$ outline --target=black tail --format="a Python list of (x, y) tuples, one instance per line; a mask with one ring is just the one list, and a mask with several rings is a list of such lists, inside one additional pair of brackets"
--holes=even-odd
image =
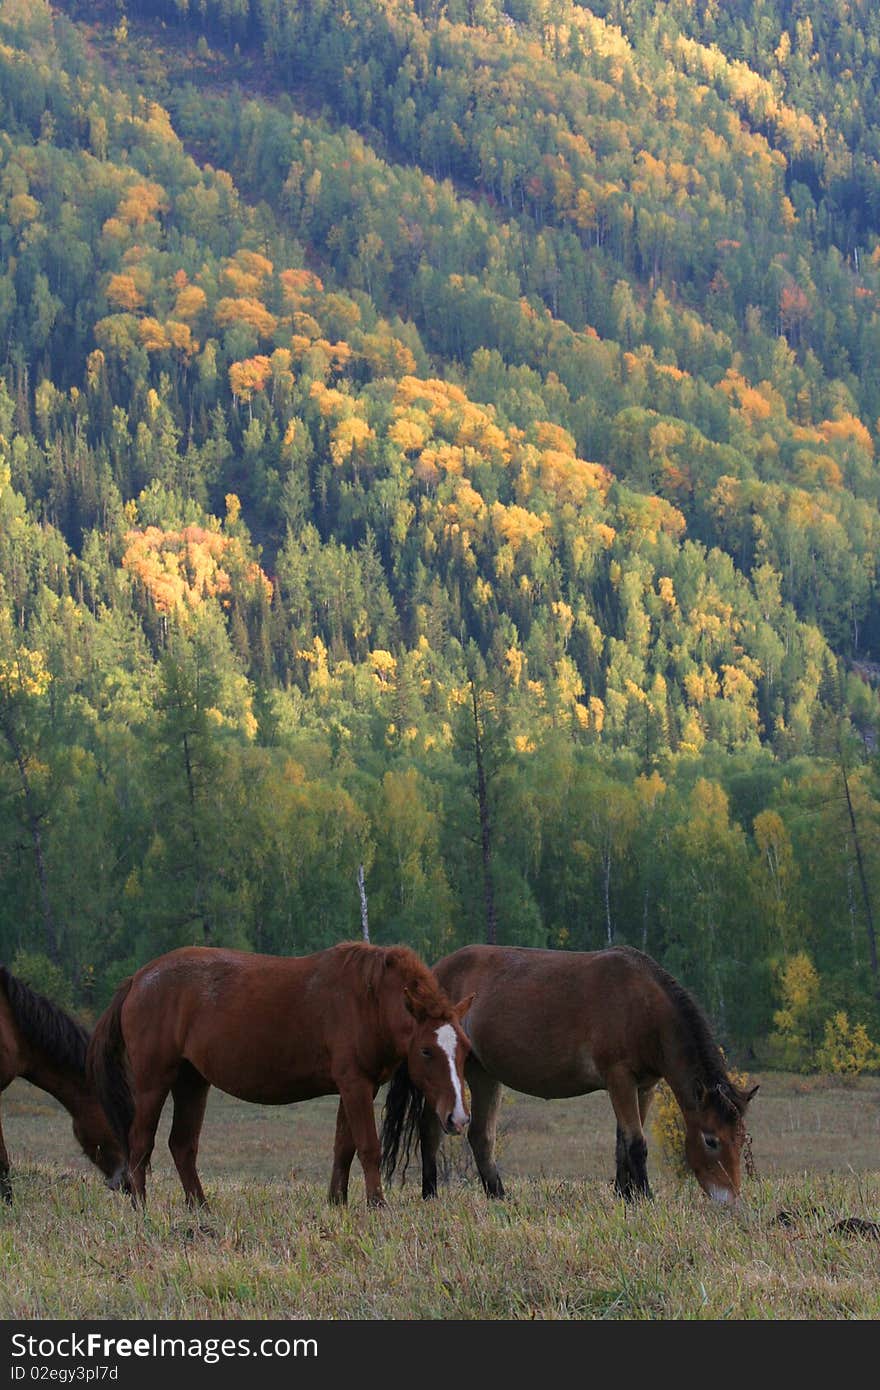
[(390, 1183), (397, 1166), (402, 1146), (403, 1160), (400, 1182), (404, 1181), (414, 1145), (418, 1143), (420, 1124), (425, 1102), (423, 1094), (410, 1080), (407, 1066), (404, 1061), (398, 1067), (391, 1079), (383, 1111), (383, 1120), (380, 1138), (381, 1150), (380, 1164), (383, 1177)]
[(128, 978), (120, 985), (107, 1009), (97, 1022), (86, 1054), (86, 1072), (88, 1080), (98, 1095), (112, 1128), (120, 1143), (127, 1162), (129, 1157), (129, 1131), (134, 1115), (134, 1105), (129, 1081), (126, 1048), (121, 1026), (121, 1009), (131, 987), (132, 979)]

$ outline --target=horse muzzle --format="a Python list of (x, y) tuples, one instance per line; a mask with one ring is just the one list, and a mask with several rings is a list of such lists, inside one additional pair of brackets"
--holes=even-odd
[(724, 1187), (717, 1184), (709, 1184), (706, 1190), (708, 1195), (713, 1202), (733, 1208), (737, 1207), (741, 1200), (738, 1192), (731, 1188)]
[(105, 1178), (105, 1185), (112, 1191), (121, 1191), (126, 1194), (130, 1193), (130, 1188), (127, 1167), (123, 1163), (113, 1173)]
[(462, 1118), (458, 1119), (453, 1112), (450, 1112), (442, 1122), (444, 1131), (448, 1135), (460, 1135), (465, 1129), (470, 1121), (470, 1115), (464, 1111)]

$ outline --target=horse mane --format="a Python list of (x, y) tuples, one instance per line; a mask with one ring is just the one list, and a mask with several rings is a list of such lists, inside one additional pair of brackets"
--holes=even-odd
[(54, 1063), (84, 1075), (89, 1034), (86, 1029), (57, 1005), (28, 986), (5, 967), (0, 965), (0, 987), (5, 995), (16, 1024), (29, 1042), (45, 1051)]
[(413, 1005), (428, 1018), (448, 1019), (452, 1012), (450, 1001), (427, 965), (408, 947), (400, 945), (384, 947), (358, 941), (339, 944), (337, 948), (344, 966), (359, 972), (368, 991), (377, 996), (386, 971), (393, 968), (397, 970)]
[(649, 972), (664, 991), (672, 1004), (683, 1030), (686, 1055), (691, 1064), (696, 1081), (702, 1084), (711, 1095), (711, 1099), (721, 1111), (730, 1114), (732, 1108), (740, 1118), (744, 1113), (747, 1102), (744, 1093), (729, 1077), (722, 1052), (715, 1038), (706, 1014), (689, 990), (650, 956), (630, 946), (621, 946), (612, 948), (630, 957)]

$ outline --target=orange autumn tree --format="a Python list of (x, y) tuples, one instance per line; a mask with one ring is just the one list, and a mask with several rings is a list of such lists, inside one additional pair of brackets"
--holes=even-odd
[(207, 307), (207, 297), (203, 289), (196, 285), (184, 284), (179, 290), (173, 309), (175, 319), (185, 322), (191, 326), (198, 322), (204, 314)]
[(138, 288), (133, 277), (128, 273), (111, 274), (107, 284), (106, 295), (109, 304), (123, 312), (131, 312), (139, 308), (143, 303), (143, 296)]
[(156, 526), (129, 530), (125, 536), (126, 549), (121, 563), (138, 581), (156, 609), (163, 616), (180, 616), (198, 608), (207, 598), (216, 597), (224, 607), (229, 607), (235, 589), (240, 585), (253, 592), (262, 585), (267, 599), (272, 598), (272, 583), (257, 564), (248, 558), (241, 540), (237, 536), (195, 525), (190, 525), (178, 530), (164, 530)]
[(127, 189), (117, 211), (117, 219), (132, 228), (142, 228), (147, 224), (156, 220), (156, 214), (168, 211), (169, 201), (166, 192), (159, 184), (147, 180), (132, 185)]
[(305, 269), (288, 269), (280, 272), (278, 277), (282, 287), (285, 305), (292, 310), (299, 310), (315, 296), (323, 291), (323, 284), (319, 277)]
[(221, 328), (227, 328), (239, 323), (248, 324), (261, 338), (268, 338), (273, 335), (278, 325), (276, 317), (258, 300), (252, 296), (222, 297), (217, 304), (214, 316), (216, 325)]
[(258, 294), (264, 282), (272, 276), (274, 267), (271, 261), (259, 253), (241, 248), (233, 257), (226, 260), (223, 264), (221, 275), (237, 296), (254, 296)]
[(229, 381), (233, 396), (251, 405), (254, 394), (264, 391), (272, 376), (272, 364), (270, 358), (264, 355), (258, 355), (232, 364), (229, 369)]

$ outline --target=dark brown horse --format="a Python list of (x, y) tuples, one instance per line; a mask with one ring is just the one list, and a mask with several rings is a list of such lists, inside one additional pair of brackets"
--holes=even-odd
[[(125, 1171), (122, 1150), (85, 1075), (85, 1063), (88, 1035), (83, 1027), (59, 1007), (33, 990), (4, 967), (0, 967), (0, 1093), (18, 1076), (48, 1092), (64, 1105), (73, 1118), (74, 1134), (86, 1155), (102, 1170), (111, 1186), (118, 1186)], [(0, 1127), (0, 1198), (11, 1201), (8, 1154)]]
[(368, 1203), (384, 1205), (373, 1104), (376, 1091), (402, 1060), (442, 1129), (459, 1133), (470, 1118), (464, 1107), (463, 1064), (470, 1047), (459, 1023), (471, 1001), (453, 1007), (426, 966), (406, 947), (383, 948), (362, 943), (344, 943), (302, 958), (276, 957), (215, 948), (183, 948), (159, 957), (122, 983), (97, 1025), (88, 1054), (88, 1072), (126, 1149), (133, 1202), (145, 1203), (145, 1178), (161, 1110), (170, 1091), (174, 1108), (169, 1144), (189, 1205), (205, 1203), (196, 1168), (199, 1137), (211, 1084), (244, 1100), (264, 1104), (284, 1104), (327, 1094), (340, 1094), (329, 1199), (346, 1202), (349, 1174), (355, 1151), (363, 1167)]
[[(627, 1199), (650, 1195), (644, 1125), (656, 1083), (663, 1077), (672, 1089), (686, 1123), (686, 1159), (702, 1188), (718, 1202), (732, 1202), (739, 1196), (745, 1110), (757, 1087), (745, 1092), (731, 1082), (705, 1016), (691, 995), (649, 956), (623, 945), (592, 953), (472, 945), (450, 954), (433, 968), (445, 990), (475, 992), (475, 1002), (465, 1026), (472, 1046), (464, 1071), (471, 1090), (472, 1117), (468, 1137), (486, 1194), (497, 1198), (505, 1194), (493, 1154), (502, 1085), (541, 1098), (567, 1097), (607, 1089), (617, 1118), (615, 1189)], [(411, 1088), (403, 1065), (389, 1087), (382, 1133), (382, 1167), (390, 1180), (403, 1142), (407, 1157), (417, 1132), (422, 1154), (423, 1197), (436, 1195), (439, 1131)]]

